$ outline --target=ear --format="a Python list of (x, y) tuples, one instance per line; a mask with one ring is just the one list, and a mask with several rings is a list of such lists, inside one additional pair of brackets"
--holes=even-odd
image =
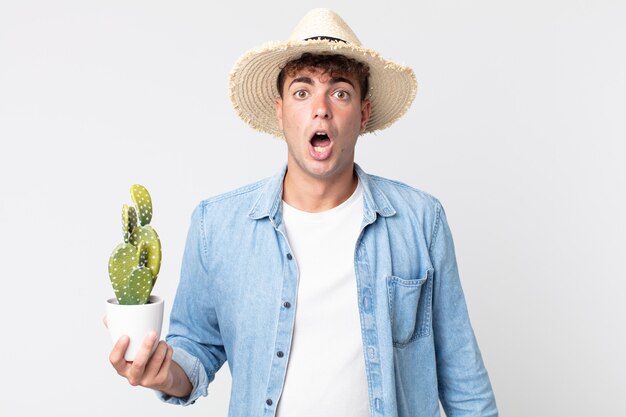
[(280, 130), (283, 130), (282, 113), (282, 106), (283, 102), (281, 97), (277, 97), (275, 101), (275, 105), (276, 115), (277, 120)]
[(371, 113), (371, 103), (369, 98), (365, 98), (361, 103), (361, 119), (360, 130), (362, 134), (365, 129), (367, 124), (369, 120)]

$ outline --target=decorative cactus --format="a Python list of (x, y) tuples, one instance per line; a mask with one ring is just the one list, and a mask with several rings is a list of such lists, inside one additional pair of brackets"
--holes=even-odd
[(152, 218), (152, 204), (150, 195), (144, 186), (136, 184), (131, 187), (131, 197), (136, 207), (124, 204), (122, 210), (122, 229), (124, 242), (116, 247), (110, 257), (108, 269), (111, 282), (119, 304), (146, 304), (156, 281), (161, 266), (161, 244), (157, 233), (149, 224)]

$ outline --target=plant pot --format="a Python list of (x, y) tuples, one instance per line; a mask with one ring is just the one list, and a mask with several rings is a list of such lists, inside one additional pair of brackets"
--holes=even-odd
[(152, 348), (153, 353), (160, 339), (164, 309), (164, 301), (161, 297), (155, 296), (150, 296), (148, 303), (141, 305), (120, 305), (115, 297), (106, 301), (106, 310), (107, 324), (113, 343), (117, 342), (121, 336), (126, 335), (130, 337), (130, 343), (124, 357), (126, 361), (133, 361), (137, 353), (140, 349), (145, 338), (150, 331), (155, 331), (157, 335), (156, 340)]

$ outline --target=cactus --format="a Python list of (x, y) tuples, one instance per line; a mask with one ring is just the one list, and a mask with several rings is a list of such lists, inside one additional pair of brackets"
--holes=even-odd
[(119, 304), (143, 304), (147, 303), (160, 269), (161, 261), (161, 245), (158, 235), (149, 223), (152, 218), (152, 204), (150, 195), (144, 186), (136, 184), (131, 187), (131, 197), (136, 207), (124, 204), (122, 208), (122, 226), (123, 242), (116, 247), (110, 257), (108, 271), (115, 294)]

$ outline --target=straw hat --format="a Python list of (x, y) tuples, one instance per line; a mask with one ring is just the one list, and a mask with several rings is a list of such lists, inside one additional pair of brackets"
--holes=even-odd
[(339, 54), (352, 58), (369, 65), (370, 70), (369, 85), (369, 93), (372, 110), (365, 132), (370, 132), (387, 128), (404, 114), (410, 106), (416, 94), (417, 86), (413, 70), (383, 58), (375, 51), (362, 47), (360, 41), (340, 16), (331, 10), (319, 8), (311, 11), (305, 15), (295, 28), (286, 42), (271, 42), (246, 52), (235, 64), (230, 74), (230, 99), (239, 117), (255, 129), (282, 138), (283, 134), (278, 125), (275, 112), (275, 100), (279, 95), (276, 85), (276, 81), (283, 66), (288, 62), (299, 57), (305, 52)]

